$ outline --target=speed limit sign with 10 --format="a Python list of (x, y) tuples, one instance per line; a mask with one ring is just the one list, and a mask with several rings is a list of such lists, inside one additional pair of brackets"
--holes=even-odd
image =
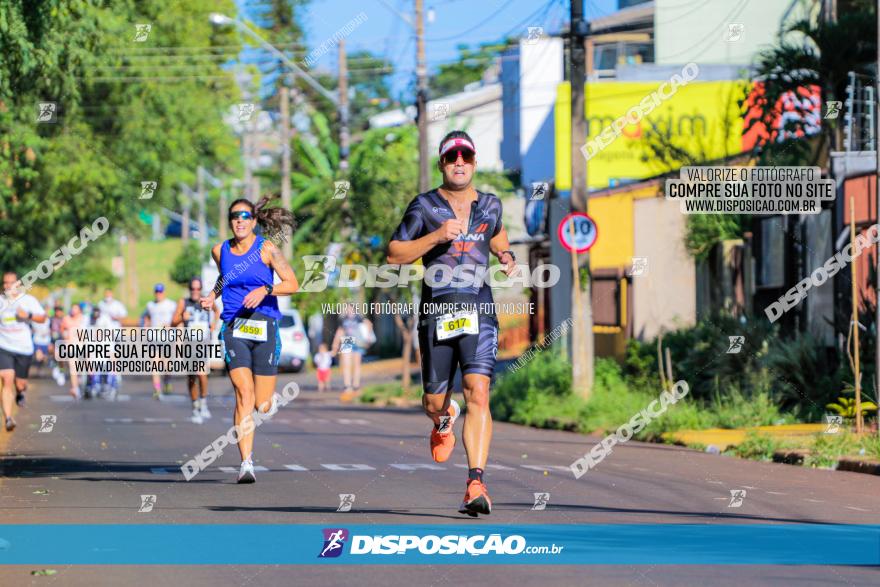
[[(598, 229), (596, 223), (588, 214), (581, 212), (573, 212), (564, 217), (558, 226), (557, 233), (560, 241), (564, 248), (570, 251), (575, 250), (576, 253), (583, 253), (588, 251), (596, 242), (598, 235)], [(572, 240), (570, 222), (574, 222), (574, 243)]]

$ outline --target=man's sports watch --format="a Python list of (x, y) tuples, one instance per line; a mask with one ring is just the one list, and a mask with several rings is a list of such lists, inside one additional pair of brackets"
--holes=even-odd
[(498, 257), (500, 261), (501, 256), (505, 254), (505, 253), (509, 253), (511, 256), (514, 262), (516, 261), (516, 257), (515, 253), (511, 250), (506, 250), (500, 252)]
[(263, 287), (265, 287), (267, 291), (267, 295), (272, 295), (273, 287), (273, 285), (266, 285)]

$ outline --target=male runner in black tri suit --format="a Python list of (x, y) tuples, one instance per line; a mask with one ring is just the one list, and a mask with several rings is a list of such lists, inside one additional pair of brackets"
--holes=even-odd
[(441, 142), (439, 167), (443, 177), (443, 186), (417, 196), (409, 205), (389, 244), (387, 261), (394, 264), (408, 264), (422, 258), (425, 268), (418, 330), (424, 392), (423, 405), (426, 413), (434, 422), (430, 443), (434, 461), (443, 462), (449, 458), (455, 443), (453, 424), (461, 410), (452, 397), (452, 387), (457, 367), (461, 367), (467, 414), (462, 428), (469, 469), (467, 490), (459, 511), (472, 516), (491, 513), (491, 501), (482, 479), (491, 439), (492, 423), (489, 407), (489, 392), (498, 347), (498, 322), (490, 305), (494, 300), (487, 280), (465, 278), (488, 269), (490, 253), (496, 255), (505, 266), (505, 273), (512, 276), (516, 270), (515, 261), (502, 220), (502, 206), (498, 196), (477, 191), (472, 184), (476, 163), (474, 142), (464, 131), (452, 131)]

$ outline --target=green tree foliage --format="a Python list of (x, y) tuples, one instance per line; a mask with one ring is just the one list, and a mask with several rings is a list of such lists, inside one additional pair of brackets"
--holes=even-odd
[[(755, 80), (763, 83), (764, 93), (757, 105), (761, 113), (747, 124), (747, 131), (757, 126), (769, 129), (780, 114), (777, 105), (784, 94), (814, 85), (821, 89), (821, 100), (823, 105), (830, 100), (844, 100), (848, 73), (852, 71), (873, 75), (877, 55), (876, 8), (873, 0), (852, 0), (839, 14), (835, 23), (813, 10), (809, 16), (789, 25), (783, 30), (777, 43), (760, 54), (755, 65)], [(844, 122), (842, 116), (837, 120), (823, 120), (818, 142), (790, 139), (780, 142), (771, 137), (759, 142), (763, 165), (793, 165), (816, 164), (821, 160), (828, 148), (835, 145), (834, 133), (840, 131), (835, 125)], [(792, 121), (784, 130), (795, 131), (800, 123)], [(803, 6), (810, 11), (805, 1)]]
[[(238, 157), (235, 139), (224, 124), (223, 116), (236, 101), (237, 91), (230, 74), (221, 69), (213, 45), (235, 46), (237, 40), (231, 33), (215, 30), (208, 21), (210, 11), (235, 12), (230, 1), (197, 0), (174, 4), (156, 0), (108, 3), (91, 0), (32, 2), (12, 0), (0, 4), (0, 171), (0, 228), (5, 246), (0, 251), (0, 265), (26, 271), (100, 215), (109, 218), (111, 230), (137, 231), (143, 228), (137, 217), (142, 208), (177, 207), (174, 200), (178, 181), (193, 182), (196, 165), (218, 163), (233, 166)], [(55, 102), (57, 109), (55, 123), (37, 123), (38, 103)], [(159, 187), (151, 200), (140, 200), (142, 181), (156, 181)], [(136, 24), (149, 24), (151, 29), (143, 42), (135, 42)]]
[(458, 45), (459, 59), (454, 62), (438, 66), (437, 71), (429, 80), (429, 88), (433, 98), (461, 92), (467, 84), (480, 81), (488, 68), (492, 66), (500, 53), (507, 47), (507, 43), (482, 43), (475, 50), (464, 44)]
[(350, 125), (352, 129), (366, 130), (369, 126), (369, 118), (374, 115), (387, 109), (391, 104), (391, 96), (387, 78), (393, 73), (393, 68), (391, 63), (375, 56), (371, 52), (363, 50), (348, 55), (349, 63), (349, 87), (354, 91), (350, 107), (352, 115)]
[(190, 279), (201, 276), (202, 265), (207, 259), (207, 251), (195, 241), (190, 241), (187, 244), (175, 259), (169, 273), (172, 280), (181, 285), (185, 285), (189, 283)]

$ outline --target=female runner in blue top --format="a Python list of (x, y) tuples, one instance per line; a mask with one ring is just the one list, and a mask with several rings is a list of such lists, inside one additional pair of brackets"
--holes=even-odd
[[(234, 420), (240, 431), (238, 444), (242, 460), (238, 483), (254, 483), (255, 479), (252, 457), (254, 430), (252, 414), (256, 407), (264, 413), (276, 409), (273, 399), (281, 347), (277, 324), (281, 316), (275, 296), (294, 294), (299, 287), (295, 274), (277, 246), (253, 232), (258, 223), (265, 232), (278, 233), (286, 226), (294, 228), (293, 214), (286, 209), (266, 207), (273, 197), (264, 197), (255, 205), (246, 199), (236, 199), (229, 208), (229, 221), (234, 237), (212, 247), (212, 256), (221, 273), (211, 293), (201, 299), (202, 308), (211, 308), (219, 294), (223, 303), (221, 335), (226, 351), (225, 359), (236, 396)], [(278, 274), (281, 282), (273, 285), (273, 272)]]

